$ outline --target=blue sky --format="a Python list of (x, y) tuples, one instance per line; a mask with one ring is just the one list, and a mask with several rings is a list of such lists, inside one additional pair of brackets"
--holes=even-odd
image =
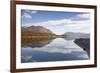
[(85, 12), (66, 12), (56, 11), (58, 12), (54, 11), (45, 11), (29, 10), (25, 9), (27, 10), (21, 10), (21, 20), (22, 26), (42, 26), (49, 29), (56, 34), (61, 35), (59, 34), (64, 34), (66, 32), (74, 32), (89, 33), (90, 31), (90, 14)]

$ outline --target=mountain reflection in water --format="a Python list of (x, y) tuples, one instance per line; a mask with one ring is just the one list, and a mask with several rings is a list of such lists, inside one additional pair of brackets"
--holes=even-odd
[(63, 38), (57, 38), (53, 39), (47, 38), (39, 38), (29, 39), (27, 38), (25, 39), (26, 38), (22, 39), (22, 43), (21, 56), (21, 61), (22, 63), (29, 62), (40, 62), (55, 61), (62, 61), (77, 60), (88, 60), (89, 58), (89, 57), (86, 51), (85, 50), (74, 43), (74, 40), (70, 39), (72, 40), (66, 40)]
[(23, 39), (22, 40), (22, 47), (33, 47), (31, 48), (38, 47), (42, 47), (50, 43), (50, 41), (51, 43), (53, 39), (45, 38), (32, 38), (34, 39), (30, 38), (25, 38)]

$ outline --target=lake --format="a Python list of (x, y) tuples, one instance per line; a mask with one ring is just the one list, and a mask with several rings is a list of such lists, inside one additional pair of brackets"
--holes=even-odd
[(57, 61), (64, 61), (79, 60), (88, 60), (89, 58), (87, 51), (86, 51), (82, 48), (77, 45), (73, 42), (74, 40), (75, 39), (67, 40), (63, 38), (48, 39), (44, 39), (40, 38), (41, 39), (28, 39), (30, 40), (26, 39), (25, 41), (25, 38), (22, 42), (21, 51), (21, 63), (36, 62), (42, 62)]

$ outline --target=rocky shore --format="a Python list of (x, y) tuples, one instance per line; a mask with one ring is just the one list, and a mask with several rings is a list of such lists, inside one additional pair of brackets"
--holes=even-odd
[(90, 39), (88, 38), (78, 38), (80, 39), (75, 39), (74, 43), (75, 43), (86, 51), (89, 57), (90, 57)]

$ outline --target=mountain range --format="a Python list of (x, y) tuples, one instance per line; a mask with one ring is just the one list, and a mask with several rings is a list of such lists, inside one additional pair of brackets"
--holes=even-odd
[[(55, 34), (50, 30), (42, 26), (33, 26), (25, 27), (27, 26), (22, 26), (21, 28), (22, 36), (42, 36), (53, 35), (57, 35)], [(90, 38), (90, 34), (88, 33), (81, 33), (71, 32), (67, 32), (61, 35), (65, 36), (63, 37), (67, 39), (71, 39), (84, 38)]]
[(75, 38), (73, 39), (80, 38), (90, 38), (90, 34), (88, 33), (81, 33), (71, 32), (67, 32), (63, 34), (65, 38)]

